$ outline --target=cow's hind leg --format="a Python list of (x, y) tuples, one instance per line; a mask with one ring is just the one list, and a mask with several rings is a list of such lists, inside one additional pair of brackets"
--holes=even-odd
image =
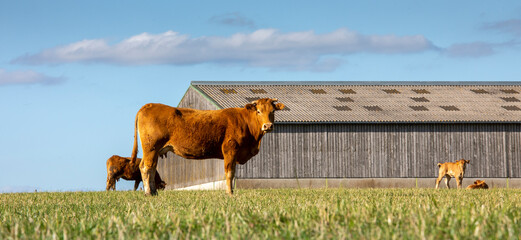
[(142, 161), (141, 160), (140, 166), (141, 176), (142, 174), (143, 187), (145, 191), (145, 195), (149, 195), (152, 196), (157, 195), (157, 192), (155, 182), (155, 176), (157, 164), (158, 156), (156, 152), (154, 151), (146, 151), (144, 150)]
[(439, 175), (437, 179), (436, 178), (436, 183), (435, 188), (438, 189), (439, 189), (439, 184), (441, 181), (443, 177), (443, 175)]
[(110, 191), (111, 189), (115, 191), (115, 178), (112, 176), (109, 175), (107, 176), (106, 191)]
[(451, 177), (450, 176), (446, 176), (445, 181), (447, 188), (450, 189), (450, 185), (449, 184)]

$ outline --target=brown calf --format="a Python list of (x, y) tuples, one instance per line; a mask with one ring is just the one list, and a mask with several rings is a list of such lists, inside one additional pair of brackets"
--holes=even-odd
[(474, 183), (474, 184), (468, 186), (467, 189), (487, 189), (489, 188), (487, 184), (486, 185), (485, 181), (477, 180)]
[(463, 178), (465, 172), (466, 164), (469, 164), (470, 160), (461, 159), (455, 162), (438, 163), (439, 170), (439, 174), (437, 179), (436, 180), (436, 189), (440, 188), (439, 187), (439, 183), (443, 177), (446, 177), (445, 181), (447, 188), (450, 188), (449, 183), (451, 177), (456, 178), (458, 188), (461, 188), (461, 186)]
[[(121, 157), (117, 155), (114, 155), (108, 159), (106, 163), (107, 169), (107, 183), (106, 190), (115, 190), (116, 181), (119, 181), (120, 177), (126, 180), (135, 180), (134, 191), (138, 188), (139, 185), (142, 180), (141, 174), (139, 169), (139, 165), (141, 161), (141, 158), (137, 158), (135, 164), (132, 164), (130, 158)], [(166, 183), (160, 178), (159, 173), (156, 172), (155, 177), (156, 188), (161, 189), (165, 189)]]

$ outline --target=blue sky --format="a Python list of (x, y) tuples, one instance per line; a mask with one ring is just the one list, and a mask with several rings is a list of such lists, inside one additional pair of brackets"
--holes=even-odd
[[(106, 177), (105, 160), (112, 155), (130, 156), (133, 142), (134, 116), (141, 106), (152, 101), (176, 106), (192, 81), (521, 81), (521, 4), (517, 1), (359, 1), (202, 1), (57, 1), (0, 1), (0, 192), (27, 191), (51, 191), (104, 190)], [(120, 180), (117, 189), (130, 189), (133, 184)]]

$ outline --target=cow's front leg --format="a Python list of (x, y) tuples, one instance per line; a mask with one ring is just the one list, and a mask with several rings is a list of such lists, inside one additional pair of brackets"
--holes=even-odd
[(157, 192), (155, 182), (155, 176), (157, 164), (157, 155), (154, 151), (146, 152), (144, 151), (142, 160), (140, 164), (140, 169), (142, 177), (143, 185), (144, 190), (146, 195), (152, 196), (157, 195)]
[(230, 195), (231, 197), (233, 194), (233, 183), (235, 172), (236, 165), (235, 161), (229, 161), (229, 162), (225, 160), (225, 166), (226, 184), (226, 193)]
[(460, 189), (461, 189), (462, 186), (462, 182), (463, 178), (464, 177), (460, 176), (456, 178), (457, 182), (457, 188)]
[(223, 146), (224, 164), (226, 180), (226, 193), (230, 195), (231, 197), (233, 194), (233, 182), (235, 173), (236, 165), (236, 156), (239, 148), (237, 143), (232, 140), (228, 140)]
[(134, 186), (134, 190), (135, 192), (138, 188), (141, 181), (140, 180), (136, 180)]

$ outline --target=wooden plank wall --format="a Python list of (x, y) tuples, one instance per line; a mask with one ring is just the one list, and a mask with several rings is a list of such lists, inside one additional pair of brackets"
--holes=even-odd
[(158, 171), (163, 180), (166, 182), (169, 189), (174, 188), (180, 188), (200, 184), (217, 181), (225, 179), (224, 172), (223, 160), (216, 159), (192, 160), (182, 158), (168, 151), (167, 157), (160, 159), (158, 163)]
[(260, 153), (244, 165), (238, 167), (237, 177), (242, 178), (389, 178), (429, 178), (437, 176), (437, 163), (465, 158), (472, 161), (467, 168), (466, 177), (499, 178), (521, 178), (521, 125), (517, 124), (300, 124), (277, 124), (275, 131), (266, 135), (263, 139)]

